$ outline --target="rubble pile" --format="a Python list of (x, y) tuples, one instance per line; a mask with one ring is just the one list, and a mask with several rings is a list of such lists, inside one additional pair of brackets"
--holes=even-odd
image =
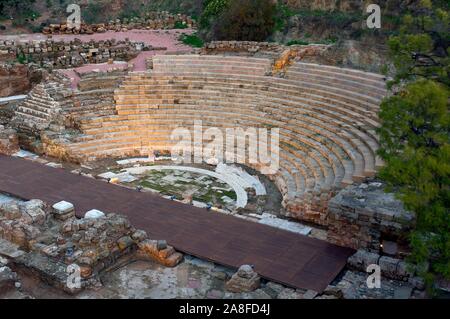
[(171, 14), (167, 12), (150, 12), (141, 18), (137, 17), (112, 20), (106, 23), (96, 24), (81, 24), (80, 28), (69, 28), (67, 23), (59, 24), (51, 24), (47, 27), (44, 27), (42, 32), (45, 34), (87, 34), (102, 33), (108, 31), (112, 31), (121, 32), (134, 29), (156, 30), (182, 28), (190, 28), (195, 27), (195, 21), (187, 15), (181, 14)]

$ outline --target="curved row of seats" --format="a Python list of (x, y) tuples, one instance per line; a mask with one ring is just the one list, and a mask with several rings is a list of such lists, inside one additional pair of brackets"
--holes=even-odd
[[(83, 135), (69, 148), (73, 154), (90, 159), (109, 156), (145, 155), (155, 150), (170, 150), (175, 142), (169, 139), (175, 128), (182, 127), (192, 130), (195, 120), (201, 120), (204, 130), (214, 127), (222, 129), (225, 135), (225, 128), (280, 128), (280, 169), (271, 176), (284, 196), (283, 204), (295, 216), (301, 218), (307, 210), (326, 212), (326, 202), (339, 188), (373, 175), (382, 164), (376, 154), (378, 143), (375, 130), (378, 125), (377, 115), (380, 102), (386, 93), (384, 80), (381, 75), (334, 67), (297, 62), (290, 66), (283, 78), (270, 76), (271, 61), (267, 59), (239, 57), (182, 55), (178, 56), (157, 56), (153, 58), (153, 71), (146, 73), (131, 73), (115, 92), (116, 114), (82, 120)], [(258, 170), (262, 166), (247, 163)]]

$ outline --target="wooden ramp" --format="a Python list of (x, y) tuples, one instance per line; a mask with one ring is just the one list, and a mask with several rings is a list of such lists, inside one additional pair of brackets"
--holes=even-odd
[(311, 289), (321, 293), (344, 267), (347, 259), (354, 251), (350, 249), (339, 247), (323, 241), (223, 214), (213, 212), (165, 199), (157, 195), (137, 191), (70, 173), (62, 169), (53, 168), (28, 160), (0, 155), (0, 191), (25, 199), (41, 199), (52, 205), (62, 200), (70, 201), (75, 205), (78, 216), (83, 216), (84, 212), (93, 209), (126, 215), (135, 227), (146, 231), (151, 239), (164, 239), (179, 251), (229, 267), (236, 268), (243, 264), (252, 264), (260, 275), (269, 280), (297, 288)]

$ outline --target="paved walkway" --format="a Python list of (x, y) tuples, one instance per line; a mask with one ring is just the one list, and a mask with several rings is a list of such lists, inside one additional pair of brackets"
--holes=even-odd
[(51, 204), (64, 200), (71, 202), (76, 206), (78, 216), (91, 209), (97, 209), (107, 212), (114, 212), (126, 215), (135, 227), (145, 230), (151, 238), (165, 239), (178, 250), (183, 252), (233, 268), (237, 268), (243, 264), (253, 264), (257, 272), (264, 278), (293, 287), (323, 291), (345, 266), (347, 258), (352, 254), (352, 250), (335, 246), (323, 241), (223, 214), (217, 213), (171, 201), (149, 193), (141, 193), (134, 190), (73, 174), (67, 171), (50, 167), (24, 159), (0, 155), (0, 191), (25, 199), (41, 199)]

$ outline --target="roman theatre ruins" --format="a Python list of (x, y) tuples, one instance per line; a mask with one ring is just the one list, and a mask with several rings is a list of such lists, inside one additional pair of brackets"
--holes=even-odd
[(382, 163), (376, 154), (378, 147), (376, 129), (379, 124), (377, 116), (381, 99), (386, 95), (385, 82), (382, 75), (348, 69), (293, 60), (280, 71), (276, 66), (278, 61), (271, 58), (222, 55), (155, 55), (147, 61), (148, 70), (135, 72), (118, 68), (112, 71), (88, 73), (79, 77), (78, 89), (73, 89), (64, 72), (54, 71), (45, 82), (37, 85), (17, 109), (13, 120), (25, 143), (33, 144), (32, 137), (40, 137), (42, 150), (45, 154), (77, 162), (83, 162), (110, 157), (118, 158), (154, 155), (156, 151), (163, 153), (172, 148), (171, 132), (178, 127), (192, 129), (195, 121), (201, 121), (204, 130), (214, 126), (220, 129), (240, 127), (279, 128), (279, 171), (268, 176), (282, 194), (282, 204), (288, 216), (326, 226), (328, 201), (342, 188), (373, 176)]

